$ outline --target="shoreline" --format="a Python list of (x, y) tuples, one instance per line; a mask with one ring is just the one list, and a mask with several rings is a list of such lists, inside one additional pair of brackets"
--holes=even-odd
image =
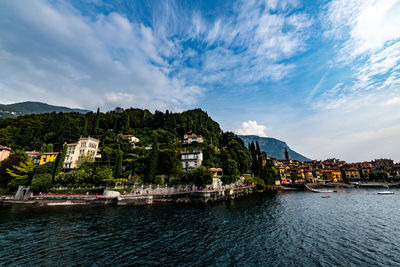
[[(303, 185), (269, 186), (266, 190), (257, 190), (255, 186), (249, 186), (237, 188), (233, 188), (229, 190), (208, 190), (181, 192), (168, 193), (132, 194), (122, 195), (118, 192), (109, 189), (105, 189), (105, 194), (101, 195), (67, 194), (48, 194), (32, 196), (27, 200), (15, 200), (13, 196), (9, 195), (0, 196), (0, 204), (15, 204), (37, 206), (127, 206), (150, 205), (156, 203), (174, 202), (177, 203), (212, 203), (220, 201), (228, 200), (261, 192), (271, 191), (276, 192), (307, 191), (306, 187)], [(349, 188), (350, 184), (352, 188), (383, 188), (387, 185), (383, 182), (372, 182), (370, 183), (360, 183), (355, 186), (351, 184), (336, 183), (328, 184), (319, 184), (319, 186), (331, 188)], [(388, 185), (393, 188), (400, 188), (400, 183), (389, 183)], [(106, 191), (111, 192), (111, 195), (106, 194)]]
[(227, 200), (259, 192), (255, 186), (250, 186), (246, 187), (232, 189), (228, 192), (224, 190), (211, 190), (186, 192), (182, 192), (171, 194), (151, 194), (135, 195), (131, 194), (125, 195), (112, 196), (102, 195), (49, 195), (35, 196), (31, 197), (27, 200), (16, 200), (11, 196), (0, 196), (0, 204), (17, 204), (39, 206), (69, 206), (75, 205), (98, 206), (126, 206), (149, 205), (156, 203), (170, 202), (183, 203), (211, 203), (219, 201)]

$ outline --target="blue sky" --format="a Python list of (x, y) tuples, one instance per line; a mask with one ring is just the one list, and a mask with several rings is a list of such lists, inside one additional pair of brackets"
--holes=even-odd
[(32, 100), (73, 107), (108, 110), (117, 106), (179, 111), (199, 107), (207, 111), (223, 128), (241, 134), (254, 134), (273, 137), (286, 141), (290, 147), (311, 158), (320, 159), (335, 157), (351, 161), (360, 161), (387, 156), (400, 162), (400, 11), (400, 1), (351, 0), (309, 1), (292, 0), (236, 1), (22, 1), (4, 0), (0, 2), (0, 103), (8, 103)]

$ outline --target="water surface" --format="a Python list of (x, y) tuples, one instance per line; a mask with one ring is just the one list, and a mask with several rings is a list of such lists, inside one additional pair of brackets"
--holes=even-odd
[(91, 265), (95, 266), (110, 265), (179, 265), (184, 266), (219, 265), (306, 266), (389, 266), (400, 265), (400, 190), (394, 190), (397, 194), (390, 196), (377, 195), (376, 189), (346, 189), (331, 195), (330, 199), (320, 198), (323, 195), (309, 192), (266, 193), (211, 205), (163, 204), (135, 207), (29, 207), (18, 205), (0, 206), (0, 265)]

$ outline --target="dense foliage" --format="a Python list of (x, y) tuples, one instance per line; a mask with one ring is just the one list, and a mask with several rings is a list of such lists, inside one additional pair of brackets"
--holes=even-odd
[[(214, 121), (202, 110), (196, 109), (178, 113), (156, 111), (155, 113), (145, 110), (132, 108), (124, 110), (119, 107), (114, 110), (102, 114), (99, 110), (85, 114), (77, 113), (52, 113), (24, 115), (14, 119), (6, 119), (0, 120), (0, 144), (14, 148), (11, 156), (0, 164), (0, 186), (14, 190), (20, 185), (35, 184), (35, 190), (44, 191), (48, 186), (49, 176), (43, 174), (50, 174), (50, 180), (53, 185), (67, 186), (87, 184), (94, 185), (111, 185), (123, 183), (166, 183), (170, 184), (193, 183), (199, 186), (204, 186), (212, 181), (212, 175), (208, 168), (217, 167), (224, 169), (224, 183), (231, 183), (237, 181), (241, 174), (252, 172), (259, 176), (268, 177), (264, 170), (260, 171), (252, 154), (246, 147), (241, 139), (231, 132), (222, 132), (218, 123)], [(81, 158), (76, 169), (71, 172), (64, 172), (62, 165), (65, 158), (66, 148), (65, 143), (75, 142), (82, 136), (91, 136), (100, 140), (99, 152), (102, 157), (94, 162)], [(180, 159), (180, 151), (198, 148), (204, 152), (203, 167), (184, 173)], [(26, 150), (38, 150), (44, 152), (55, 151), (60, 152), (55, 162), (35, 167), (31, 161), (22, 151)], [(199, 144), (184, 145), (181, 141), (186, 131), (192, 131), (204, 137), (204, 142)], [(138, 143), (132, 145), (126, 137), (129, 133), (141, 139)]]

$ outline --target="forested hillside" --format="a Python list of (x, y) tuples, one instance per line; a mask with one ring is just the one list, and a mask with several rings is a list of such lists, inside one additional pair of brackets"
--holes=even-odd
[[(85, 184), (148, 183), (167, 183), (171, 184), (184, 183), (194, 183), (200, 186), (210, 183), (212, 177), (209, 168), (216, 167), (223, 168), (224, 174), (222, 178), (224, 183), (230, 183), (236, 181), (242, 173), (251, 173), (254, 161), (261, 161), (261, 155), (250, 152), (241, 139), (231, 132), (222, 132), (218, 123), (214, 121), (201, 108), (178, 113), (157, 111), (153, 113), (147, 110), (131, 108), (127, 109), (116, 108), (115, 110), (103, 113), (98, 110), (97, 113), (52, 113), (24, 115), (13, 119), (9, 118), (0, 120), (0, 144), (13, 148), (13, 154), (0, 165), (0, 186), (7, 186), (14, 189), (20, 184), (30, 184), (35, 175), (46, 173), (52, 176), (52, 184), (56, 183), (65, 186), (69, 184)], [(65, 156), (65, 143), (75, 142), (82, 136), (90, 136), (100, 140), (99, 152), (102, 156), (94, 162), (82, 162), (79, 167), (72, 172), (64, 173), (61, 166)], [(51, 162), (37, 167), (32, 167), (23, 151), (32, 150), (42, 150), (49, 147), (54, 148), (55, 152), (60, 152), (60, 159), (55, 163)], [(192, 171), (184, 172), (180, 158), (180, 151), (185, 150), (191, 151), (196, 148), (203, 152), (203, 166)], [(204, 143), (186, 145), (181, 143), (184, 132), (192, 131), (204, 137)], [(141, 139), (134, 147), (125, 136), (130, 134)], [(260, 167), (256, 171), (261, 174)]]

